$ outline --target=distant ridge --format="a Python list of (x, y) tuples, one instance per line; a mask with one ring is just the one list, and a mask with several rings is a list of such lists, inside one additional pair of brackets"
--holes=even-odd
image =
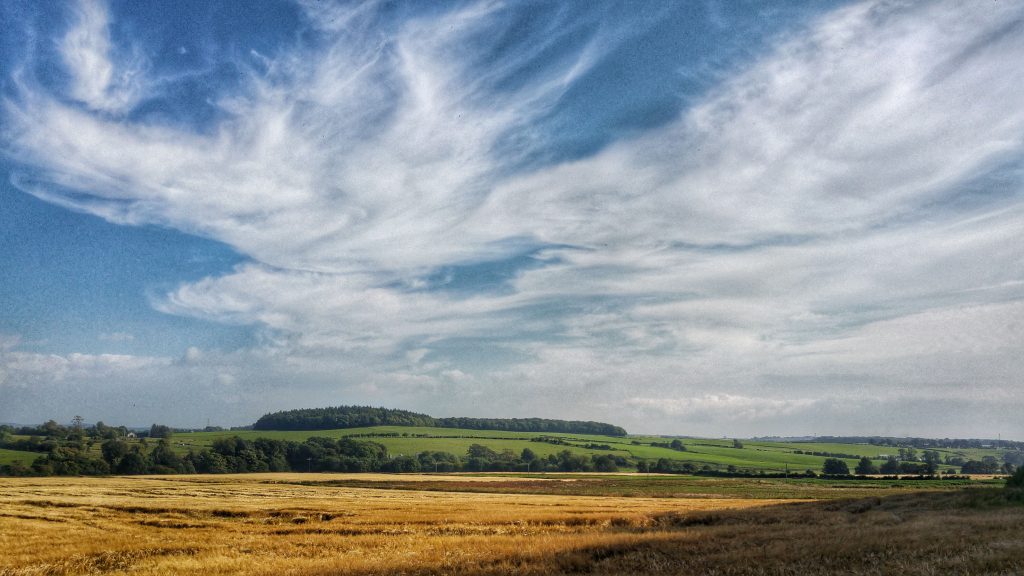
[(379, 426), (410, 426), (529, 432), (569, 433), (615, 436), (626, 436), (626, 429), (611, 424), (589, 421), (572, 421), (536, 418), (517, 418), (505, 419), (461, 417), (435, 418), (428, 415), (404, 410), (361, 406), (338, 406), (334, 407), (287, 410), (267, 414), (259, 418), (253, 426), (253, 430), (319, 430)]

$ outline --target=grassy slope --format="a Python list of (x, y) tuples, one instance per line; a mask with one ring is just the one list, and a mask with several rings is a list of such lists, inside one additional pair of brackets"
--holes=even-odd
[[(174, 435), (173, 440), (178, 450), (185, 451), (190, 447), (199, 448), (209, 447), (218, 438), (238, 436), (247, 439), (265, 438), (301, 441), (310, 437), (340, 438), (346, 436), (357, 436), (359, 440), (368, 440), (384, 444), (393, 455), (402, 454), (409, 455), (424, 451), (441, 451), (464, 455), (471, 444), (483, 444), (496, 451), (511, 449), (518, 455), (525, 448), (529, 448), (537, 454), (543, 456), (557, 453), (565, 449), (586, 454), (614, 454), (629, 456), (625, 448), (630, 445), (617, 438), (591, 435), (549, 434), (479, 430), (383, 426), (377, 427), (311, 431), (248, 431), (183, 433)], [(576, 444), (596, 443), (611, 445), (615, 450), (594, 450), (577, 447), (529, 441), (529, 439), (545, 435), (569, 439)], [(410, 434), (404, 437), (382, 437), (378, 434)], [(457, 438), (441, 438), (437, 436), (460, 436)], [(425, 434), (433, 437), (414, 437)]]
[[(352, 435), (384, 444), (392, 454), (413, 454), (423, 451), (443, 451), (463, 455), (471, 444), (479, 443), (498, 451), (509, 449), (518, 454), (526, 447), (543, 456), (567, 449), (582, 454), (613, 454), (649, 459), (664, 458), (722, 467), (733, 465), (740, 469), (771, 470), (781, 471), (788, 467), (791, 471), (820, 470), (825, 457), (792, 453), (796, 450), (838, 453), (874, 457), (885, 454), (895, 454), (897, 449), (861, 444), (793, 443), (743, 441), (743, 449), (734, 449), (732, 439), (683, 439), (687, 452), (650, 446), (651, 442), (669, 442), (666, 438), (644, 436), (616, 437), (589, 435), (409, 427), (383, 426), (377, 427), (313, 431), (238, 431), (179, 433), (173, 439), (177, 450), (185, 452), (190, 448), (200, 449), (210, 446), (215, 439), (236, 436), (248, 439), (269, 438), (300, 441), (313, 436), (337, 438)], [(614, 449), (610, 451), (529, 441), (538, 436), (560, 437), (574, 444), (596, 443), (609, 445)], [(941, 450), (940, 452), (980, 459), (984, 455), (999, 455), (998, 450)], [(858, 459), (846, 459), (852, 471)], [(381, 434), (407, 434), (407, 436), (387, 437)], [(460, 436), (451, 439), (442, 436)]]
[(19, 462), (25, 465), (29, 465), (42, 454), (34, 452), (20, 451), (4, 449), (0, 448), (0, 465), (9, 464)]

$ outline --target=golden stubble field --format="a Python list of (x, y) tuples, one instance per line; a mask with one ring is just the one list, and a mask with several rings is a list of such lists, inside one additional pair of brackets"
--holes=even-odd
[[(1021, 508), (957, 509), (944, 494), (910, 495), (845, 502), (802, 502), (733, 498), (637, 498), (410, 491), (291, 484), (298, 481), (344, 479), (346, 475), (268, 475), (153, 477), (0, 479), (0, 575), (127, 574), (297, 574), (621, 574), (806, 574), (811, 573), (1024, 574), (1024, 515)], [(393, 476), (358, 475), (359, 479), (387, 483)], [(501, 482), (501, 478), (487, 477), (472, 481)]]

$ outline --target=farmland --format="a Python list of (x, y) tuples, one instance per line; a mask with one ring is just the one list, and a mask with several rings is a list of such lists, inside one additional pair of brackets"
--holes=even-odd
[[(933, 484), (930, 493), (878, 484), (849, 486), (841, 482), (819, 483), (814, 492), (795, 481), (779, 481), (766, 491), (762, 481), (630, 475), (550, 475), (546, 478), (453, 475), (291, 474), (200, 476), (0, 479), (0, 575), (131, 574), (618, 574), (622, 573), (681, 574), (699, 573), (742, 574), (1018, 573), (1024, 569), (1024, 507), (1005, 501), (998, 489)], [(665, 489), (657, 498), (644, 491), (659, 481)], [(612, 490), (632, 490), (632, 496), (614, 495)]]
[[(820, 470), (826, 457), (795, 453), (799, 451), (842, 454), (858, 457), (844, 459), (852, 471), (861, 455), (873, 458), (896, 454), (896, 448), (863, 444), (743, 441), (743, 448), (734, 448), (732, 439), (681, 438), (686, 452), (650, 445), (654, 443), (668, 443), (668, 438), (653, 436), (618, 437), (594, 435), (393, 426), (307, 431), (231, 431), (179, 433), (174, 436), (175, 449), (181, 453), (211, 446), (215, 439), (236, 436), (247, 439), (266, 438), (301, 441), (314, 436), (334, 438), (350, 436), (382, 443), (392, 454), (413, 454), (423, 451), (442, 451), (463, 455), (471, 444), (483, 444), (496, 451), (511, 450), (517, 454), (527, 447), (542, 457), (565, 450), (587, 455), (611, 454), (654, 461), (662, 458), (718, 468), (733, 466), (740, 470), (791, 471)], [(939, 454), (977, 459), (987, 456), (1001, 457), (1002, 451), (995, 449), (938, 449)], [(541, 437), (562, 439), (565, 445), (531, 441)], [(588, 444), (608, 446), (611, 450), (598, 450), (587, 448)]]
[(997, 474), (1011, 469), (1024, 455), (1016, 444), (992, 447), (941, 448), (928, 452), (900, 446), (860, 443), (749, 440), (745, 439), (643, 436), (607, 436), (594, 434), (393, 425), (320, 430), (247, 430), (176, 432), (165, 426), (159, 437), (133, 438), (125, 428), (119, 431), (87, 429), (82, 433), (52, 423), (49, 429), (36, 428), (20, 434), (7, 430), (0, 454), (0, 475), (77, 475), (259, 472), (263, 471), (376, 472), (605, 472), (628, 471), (693, 474), (772, 475), (809, 477), (823, 472), (826, 459), (841, 459), (850, 471), (855, 471), (862, 456), (869, 459), (877, 472), (913, 477), (923, 474), (922, 454), (934, 462), (932, 472), (946, 476), (964, 471), (976, 474)]

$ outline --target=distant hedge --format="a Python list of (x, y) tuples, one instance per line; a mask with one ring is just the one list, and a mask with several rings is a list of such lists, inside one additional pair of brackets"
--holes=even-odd
[(361, 406), (339, 406), (336, 407), (288, 410), (267, 414), (258, 419), (252, 428), (256, 430), (319, 430), (379, 426), (406, 426), (456, 428), (479, 430), (588, 434), (614, 436), (626, 436), (626, 431), (621, 427), (605, 423), (588, 421), (571, 421), (536, 418), (518, 418), (504, 419), (459, 417), (435, 418), (428, 415), (404, 410)]

